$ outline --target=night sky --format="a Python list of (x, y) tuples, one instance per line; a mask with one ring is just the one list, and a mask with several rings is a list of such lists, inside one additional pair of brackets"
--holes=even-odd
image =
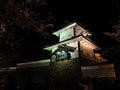
[(101, 1), (95, 1), (79, 0), (71, 0), (67, 2), (60, 0), (58, 1), (54, 0), (51, 2), (50, 0), (50, 6), (49, 6), (53, 12), (57, 17), (58, 21), (58, 23), (63, 23), (62, 25), (64, 24), (66, 19), (69, 21), (76, 21), (80, 23), (80, 25), (81, 25), (86, 28), (96, 32), (98, 31), (102, 32), (100, 31), (110, 31), (111, 27), (111, 25), (110, 25), (112, 21), (111, 8), (111, 3), (107, 2), (108, 3)]

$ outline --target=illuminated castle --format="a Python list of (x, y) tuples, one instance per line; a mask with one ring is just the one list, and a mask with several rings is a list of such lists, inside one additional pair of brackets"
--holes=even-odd
[(98, 52), (102, 49), (99, 47), (94, 43), (93, 42), (90, 38), (90, 37), (92, 34), (87, 30), (83, 28), (79, 25), (76, 23), (74, 23), (70, 25), (57, 31), (52, 34), (55, 35), (59, 37), (59, 43), (46, 47), (43, 49), (46, 50), (51, 51), (51, 62), (54, 62), (58, 60), (70, 59), (74, 59), (82, 57), (83, 58), (84, 58), (98, 62), (100, 62), (105, 61)]

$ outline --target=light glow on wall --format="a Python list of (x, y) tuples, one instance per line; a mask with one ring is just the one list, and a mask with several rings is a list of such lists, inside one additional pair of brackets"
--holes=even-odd
[(96, 46), (84, 41), (80, 41), (80, 44), (85, 47), (88, 48), (95, 49), (96, 47)]

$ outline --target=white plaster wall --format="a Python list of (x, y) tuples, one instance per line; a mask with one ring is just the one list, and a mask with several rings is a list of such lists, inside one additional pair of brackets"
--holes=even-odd
[(75, 47), (77, 49), (73, 52), (69, 52), (71, 53), (71, 59), (78, 58), (79, 58), (79, 54), (78, 47), (78, 41), (75, 41), (77, 42), (73, 42), (66, 45), (68, 46)]
[(79, 56), (78, 49), (73, 52), (71, 52), (71, 59), (78, 58), (79, 58)]
[(60, 41), (59, 39), (60, 42), (71, 38), (74, 37), (74, 32), (73, 28), (69, 28), (71, 29), (68, 29), (65, 31), (61, 33), (60, 34), (60, 39), (59, 37)]

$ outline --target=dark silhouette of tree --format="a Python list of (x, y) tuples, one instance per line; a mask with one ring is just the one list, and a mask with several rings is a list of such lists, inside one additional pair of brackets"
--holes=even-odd
[(54, 25), (55, 21), (56, 20), (54, 15), (49, 8), (47, 0), (0, 0), (0, 58), (0, 63), (2, 63), (2, 65), (8, 65), (8, 63), (10, 67), (11, 64), (10, 63), (15, 63), (20, 62), (28, 60), (38, 60), (45, 57), (44, 56), (44, 55), (48, 55), (48, 51), (47, 53), (42, 51), (42, 46), (46, 45), (46, 43), (52, 43), (51, 39), (52, 40), (54, 41), (56, 38), (54, 39), (49, 33), (53, 32)]
[(26, 35), (31, 36), (28, 34), (32, 34), (29, 32), (35, 32), (39, 33), (42, 38), (43, 39), (47, 39), (45, 38), (49, 37), (49, 32), (53, 32), (51, 31), (54, 25), (53, 25), (52, 21), (54, 21), (54, 17), (52, 13), (47, 6), (47, 0), (1, 0), (0, 3), (0, 45), (1, 49), (12, 50), (12, 51), (17, 49), (21, 47), (22, 44), (25, 39)]

